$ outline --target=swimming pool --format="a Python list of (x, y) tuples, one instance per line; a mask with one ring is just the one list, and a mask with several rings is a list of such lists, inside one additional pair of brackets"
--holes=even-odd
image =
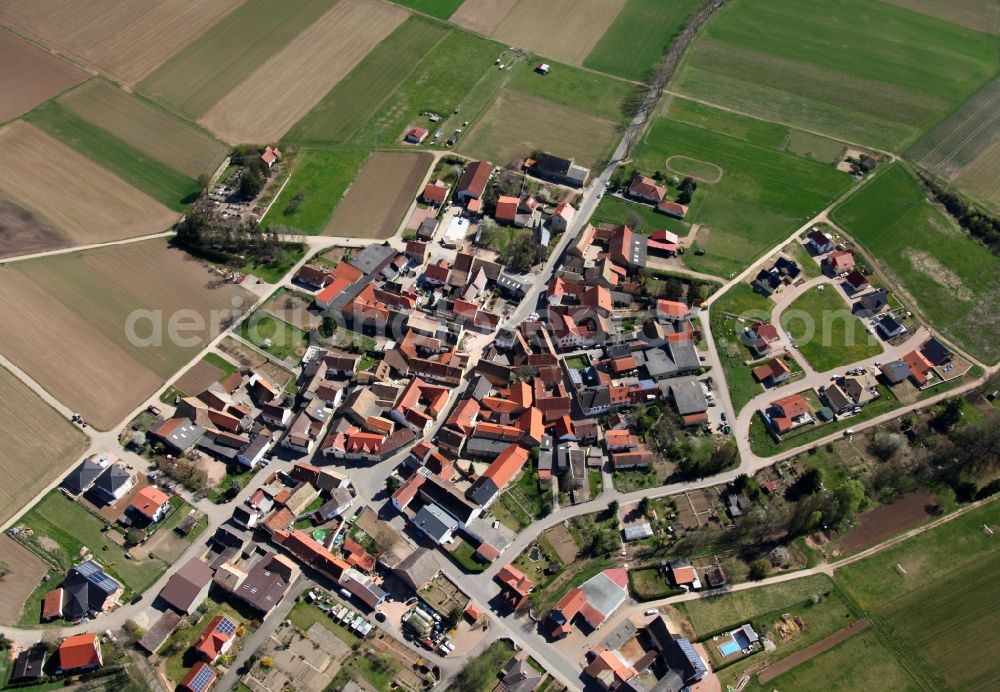
[(724, 657), (737, 653), (741, 651), (739, 644), (735, 640), (730, 639), (729, 641), (719, 647), (720, 651)]

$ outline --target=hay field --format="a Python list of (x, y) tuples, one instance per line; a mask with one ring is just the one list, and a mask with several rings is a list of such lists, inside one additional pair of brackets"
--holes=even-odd
[(0, 29), (0, 63), (5, 67), (0, 73), (0, 92), (5, 96), (0, 102), (0, 122), (12, 119), (85, 79), (88, 75), (75, 65), (41, 49)]
[(1000, 38), (890, 5), (866, 0), (833, 0), (821, 3), (802, 3), (797, 0), (760, 0), (728, 4), (706, 24), (690, 48), (674, 80), (674, 88), (683, 93), (760, 117), (809, 129), (844, 140), (898, 150), (915, 141), (924, 131), (976, 91), (997, 72)]
[(104, 79), (95, 79), (59, 98), (60, 104), (81, 118), (96, 125), (122, 140), (135, 149), (191, 178), (196, 178), (203, 173), (213, 173), (228, 153), (228, 147), (199, 129), (169, 114), (139, 97), (126, 93)]
[(54, 229), (33, 213), (0, 196), (0, 258), (31, 254), (67, 246), (69, 243), (65, 236)]
[(374, 0), (355, 0), (349, 3), (340, 2), (273, 56), (224, 97), (198, 121), (230, 142), (257, 142), (274, 141), (282, 135), (344, 77), (381, 41), (406, 19), (408, 12), (401, 8)]
[(0, 170), (0, 187), (15, 203), (36, 213), (58, 230), (65, 234), (71, 244), (83, 244), (120, 239), (163, 231), (174, 222), (176, 214), (69, 147), (27, 123), (17, 122), (0, 129), (0, 145), (5, 153), (5, 164)]
[(324, 235), (382, 239), (390, 237), (398, 229), (405, 213), (413, 203), (434, 157), (428, 153), (375, 152), (369, 159), (337, 208), (323, 232)]
[(520, 0), (495, 28), (491, 36), (504, 42), (571, 64), (581, 64), (613, 22), (626, 0)]
[(885, 2), (918, 12), (972, 29), (989, 33), (995, 33), (1000, 31), (1000, 4), (993, 0), (949, 0), (945, 3), (938, 0), (884, 0)]
[(0, 476), (6, 481), (0, 481), (0, 522), (5, 521), (55, 477), (65, 471), (67, 467), (83, 453), (87, 445), (85, 436), (60, 414), (46, 403), (8, 370), (0, 367), (0, 390), (4, 393), (0, 400), (0, 457)]
[(206, 113), (210, 108), (327, 11), (336, 0), (284, 0), (281, 4), (281, 13), (276, 15), (272, 0), (244, 0), (239, 7), (209, 28), (205, 32), (147, 76), (136, 88), (140, 93), (190, 119), (197, 119)]
[(465, 0), (462, 4), (450, 17), (450, 22), (480, 34), (489, 35), (519, 0)]
[(379, 107), (409, 76), (417, 64), (451, 31), (445, 26), (414, 15), (398, 26), (393, 33), (371, 50), (357, 66), (319, 101), (286, 135), (285, 139), (299, 143), (340, 143), (350, 141), (352, 135), (377, 111)]
[[(217, 277), (200, 263), (177, 251), (169, 249), (161, 239), (25, 261), (0, 267), (0, 291), (7, 298), (0, 307), (0, 323), (19, 327), (0, 331), (0, 351), (61, 402), (80, 413), (98, 429), (110, 429), (198, 352), (210, 335), (210, 310), (234, 310), (234, 300), (244, 308), (253, 301), (246, 290), (231, 284), (218, 284)], [(134, 334), (151, 339), (151, 344), (129, 338), (127, 330), (131, 315), (134, 320)], [(199, 316), (206, 323), (203, 329), (184, 329)], [(171, 319), (182, 329), (174, 331), (182, 339), (171, 338)], [(158, 310), (162, 313), (135, 313)], [(162, 327), (157, 335), (154, 325)]]
[(1000, 324), (995, 307), (1000, 296), (1000, 259), (957, 227), (939, 207), (930, 203), (916, 179), (902, 164), (895, 164), (834, 209), (831, 218), (877, 259), (881, 266), (913, 300), (932, 325), (976, 357), (989, 362), (1000, 360), (1000, 343), (995, 336)]
[(241, 0), (135, 0), (123, 3), (119, 0), (8, 0), (0, 5), (0, 21), (41, 42), (65, 52), (107, 73), (126, 85), (134, 84), (240, 4)]
[(549, 151), (557, 155), (572, 158), (580, 165), (593, 168), (610, 155), (619, 127), (615, 122), (546, 100), (509, 90), (499, 96), (486, 114), (459, 145), (459, 150), (467, 155), (505, 165), (538, 149)]

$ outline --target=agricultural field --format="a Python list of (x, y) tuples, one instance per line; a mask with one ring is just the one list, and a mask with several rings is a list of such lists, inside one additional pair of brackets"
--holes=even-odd
[(44, 562), (29, 550), (9, 536), (5, 535), (0, 539), (0, 560), (11, 569), (0, 587), (0, 624), (13, 626), (17, 624), (25, 603), (48, 570)]
[(957, 227), (942, 209), (928, 202), (923, 190), (914, 176), (900, 163), (882, 173), (835, 209), (831, 218), (877, 259), (899, 288), (908, 293), (929, 322), (974, 356), (993, 362), (1000, 360), (1000, 342), (994, 337), (999, 324), (995, 307), (1000, 296), (1000, 259)]
[(0, 463), (0, 472), (7, 481), (0, 484), (0, 522), (4, 522), (22, 506), (27, 498), (32, 497), (69, 466), (86, 448), (86, 439), (73, 425), (6, 369), (0, 367), (0, 387), (5, 394), (0, 400), (0, 446), (4, 451)]
[(71, 63), (41, 49), (0, 29), (0, 62), (5, 68), (0, 75), (0, 92), (5, 95), (0, 107), (0, 123), (12, 119), (85, 79), (88, 74)]
[(683, 29), (687, 19), (701, 4), (696, 0), (627, 0), (607, 30), (583, 61), (583, 66), (628, 79), (640, 81), (647, 79), (651, 70), (661, 59), (672, 41)]
[(290, 179), (262, 221), (263, 228), (279, 225), (289, 227), (303, 233), (312, 235), (321, 233), (341, 199), (367, 158), (368, 153), (360, 150), (322, 149), (304, 149), (295, 159)]
[(125, 92), (103, 79), (94, 79), (64, 95), (58, 100), (62, 106), (80, 118), (98, 127), (151, 158), (193, 179), (204, 173), (213, 174), (228, 154), (228, 147), (201, 130), (173, 116), (142, 98)]
[(796, 0), (762, 0), (727, 4), (699, 33), (675, 79), (674, 88), (685, 94), (757, 116), (867, 145), (898, 150), (915, 141), (926, 129), (975, 92), (997, 71), (999, 38), (891, 5), (860, 0), (841, 0), (804, 6)]
[(510, 91), (499, 96), (482, 119), (459, 145), (459, 150), (467, 155), (505, 165), (538, 149), (543, 149), (574, 160), (578, 164), (592, 168), (608, 158), (612, 151), (614, 139), (619, 132), (619, 126), (616, 122), (532, 96)]
[(782, 328), (794, 342), (796, 348), (817, 372), (825, 372), (879, 355), (883, 350), (876, 336), (867, 333), (864, 325), (860, 319), (851, 313), (850, 308), (832, 285), (824, 284), (824, 290), (811, 290), (801, 295), (785, 308), (780, 318)]
[[(836, 171), (834, 167), (788, 153), (778, 148), (735, 137), (718, 128), (709, 129), (675, 120), (669, 114), (653, 123), (636, 149), (637, 167), (643, 171), (670, 170), (674, 162), (689, 169), (696, 164), (703, 172), (715, 174), (715, 183), (699, 182), (686, 221), (700, 226), (694, 243), (706, 253), (700, 257), (691, 251), (684, 255), (685, 264), (695, 270), (725, 276), (738, 272), (801, 225), (848, 189), (852, 182), (847, 174)], [(731, 129), (751, 132), (744, 118), (716, 110), (703, 116), (705, 123), (731, 122)]]
[(906, 154), (909, 159), (939, 177), (958, 186), (996, 211), (1000, 208), (1000, 76), (987, 84), (957, 110), (917, 142)]
[(230, 142), (261, 142), (277, 140), (360, 62), (369, 51), (390, 34), (409, 14), (403, 9), (373, 0), (355, 0), (349, 3), (338, 2), (332, 8), (273, 55), (242, 82), (217, 102), (198, 122)]
[(36, 214), (61, 235), (60, 245), (85, 244), (119, 239), (160, 232), (169, 227), (176, 218), (176, 214), (150, 197), (127, 184), (123, 180), (35, 126), (17, 121), (0, 130), (0, 143), (6, 155), (5, 165), (0, 171), (0, 186), (11, 202)]
[[(0, 267), (0, 290), (9, 298), (0, 305), (0, 322), (19, 325), (19, 329), (0, 332), (0, 351), (61, 402), (99, 429), (110, 429), (196, 354), (219, 323), (252, 301), (247, 290), (225, 282), (180, 251), (168, 249), (163, 240), (148, 241), (23, 261)], [(201, 319), (201, 328), (190, 326)], [(130, 323), (135, 337), (128, 336)]]
[(488, 36), (500, 22), (512, 9), (519, 0), (464, 0), (460, 7), (451, 15), (450, 21), (474, 32)]
[(171, 52), (171, 56), (137, 85), (140, 93), (190, 119), (197, 119), (210, 110), (213, 106), (330, 9), (336, 0), (289, 0), (283, 3), (281, 15), (276, 18), (273, 3), (268, 0), (247, 0), (213, 24), (200, 18), (193, 24), (207, 30), (179, 51)]
[(631, 94), (638, 92), (642, 93), (642, 88), (627, 82), (566, 65), (552, 64), (552, 71), (547, 75), (540, 75), (534, 71), (535, 60), (529, 60), (516, 64), (506, 90), (538, 98), (617, 122), (627, 123), (633, 116), (629, 101)]
[(395, 233), (415, 198), (434, 159), (429, 153), (375, 152), (369, 159), (335, 211), (323, 231), (323, 235), (385, 239)]
[(83, 3), (72, 0), (11, 0), (0, 5), (0, 22), (14, 28), (19, 32), (70, 55), (110, 75), (117, 81), (130, 85), (137, 82), (240, 4), (240, 0), (166, 0), (154, 3), (122, 3), (118, 0), (93, 0)]
[(991, 33), (997, 33), (1000, 29), (1000, 6), (993, 0), (950, 0), (945, 5), (935, 0), (884, 0), (885, 2), (976, 30)]
[(1000, 563), (994, 536), (987, 533), (983, 526), (996, 530), (1000, 521), (1000, 504), (994, 501), (865, 559), (837, 570), (835, 579), (863, 607), (874, 611), (891, 636), (904, 646), (911, 658), (923, 663), (922, 668), (938, 678), (937, 685), (960, 689), (990, 689), (1000, 669), (1000, 660), (994, 655), (991, 634), (998, 622), (997, 612), (982, 607), (998, 596), (996, 579), (990, 579)]
[(491, 33), (493, 37), (505, 43), (526, 49), (560, 61), (578, 65), (582, 63), (613, 22), (626, 0), (520, 0), (517, 4), (508, 12)]
[[(201, 189), (196, 180), (183, 174), (152, 158), (93, 123), (80, 118), (55, 101), (50, 101), (28, 114), (26, 120), (98, 164), (158, 202), (176, 211), (182, 211), (187, 204), (194, 201)], [(97, 189), (93, 194), (100, 195), (101, 191)]]
[(423, 13), (442, 19), (448, 19), (462, 3), (464, 0), (392, 0), (395, 4), (404, 6)]
[(304, 144), (323, 143), (341, 143), (351, 141), (351, 136), (377, 111), (380, 106), (408, 77), (415, 67), (449, 32), (448, 28), (418, 16), (411, 16), (383, 41), (372, 49), (350, 73), (336, 84), (286, 135), (287, 140)]
[(55, 230), (34, 213), (20, 207), (0, 196), (0, 258), (37, 253), (70, 245), (68, 238)]

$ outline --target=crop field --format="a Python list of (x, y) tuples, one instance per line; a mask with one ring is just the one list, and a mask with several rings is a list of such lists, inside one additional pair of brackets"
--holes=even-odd
[(608, 158), (612, 151), (614, 139), (619, 132), (618, 123), (536, 97), (510, 91), (500, 95), (480, 122), (473, 128), (459, 148), (462, 153), (502, 165), (523, 157), (538, 149), (543, 149), (558, 155), (574, 159), (578, 164), (592, 168)]
[[(700, 257), (691, 252), (684, 254), (685, 264), (696, 270), (723, 276), (739, 271), (847, 190), (852, 182), (850, 177), (829, 166), (772, 147), (736, 138), (716, 128), (708, 130), (666, 117), (654, 122), (636, 151), (638, 166), (643, 171), (664, 170), (672, 157), (681, 156), (714, 166), (722, 171), (721, 181), (715, 184), (699, 183), (686, 222), (701, 224), (695, 243), (707, 253)], [(724, 112), (716, 111), (708, 121), (730, 121)], [(744, 129), (744, 120), (737, 116), (732, 125), (734, 129)]]
[(450, 21), (458, 25), (480, 34), (489, 35), (519, 0), (465, 0), (461, 5), (450, 17)]
[(0, 74), (0, 93), (5, 94), (0, 106), (0, 123), (12, 119), (85, 79), (88, 74), (71, 63), (41, 49), (0, 29), (0, 62), (5, 68)]
[(213, 174), (227, 154), (228, 147), (201, 130), (169, 114), (141, 98), (124, 92), (105, 80), (95, 79), (68, 93), (59, 99), (59, 103), (78, 117), (99, 127), (151, 158), (193, 179), (204, 173)]
[(70, 243), (64, 235), (54, 229), (34, 213), (20, 207), (0, 196), (0, 258), (31, 254), (68, 246)]
[(404, 9), (374, 0), (354, 0), (348, 3), (340, 2), (282, 48), (211, 108), (198, 122), (230, 142), (264, 142), (278, 139), (361, 61), (371, 49), (390, 34), (409, 15)]
[(928, 127), (966, 99), (994, 75), (998, 62), (998, 38), (887, 4), (856, 0), (842, 0), (804, 5), (796, 0), (762, 0), (728, 4), (709, 22), (693, 44), (674, 82), (676, 90), (747, 113), (868, 145), (899, 149), (917, 139)]
[(697, 0), (627, 0), (610, 26), (583, 61), (583, 66), (632, 80), (646, 80), (650, 71), (659, 61), (672, 41), (683, 29), (687, 19), (700, 4)]
[(290, 179), (262, 222), (264, 228), (276, 225), (286, 226), (311, 235), (321, 233), (341, 199), (367, 158), (368, 153), (360, 150), (347, 150), (307, 149), (300, 152), (294, 162)]
[(323, 231), (323, 235), (382, 239), (390, 237), (399, 227), (407, 210), (413, 202), (433, 161), (433, 157), (427, 153), (376, 152), (370, 157)]
[(109, 429), (183, 365), (203, 346), (217, 325), (250, 303), (248, 291), (235, 285), (224, 283), (201, 263), (167, 247), (161, 239), (16, 262), (0, 268), (0, 289), (7, 298), (0, 307), (0, 322), (19, 325), (18, 329), (0, 331), (0, 351), (66, 406), (78, 412), (98, 429)]
[(950, 0), (946, 3), (942, 3), (937, 0), (883, 0), (886, 2), (979, 31), (994, 33), (1000, 32), (1000, 6), (993, 0)]
[[(78, 117), (55, 101), (50, 101), (31, 112), (24, 119), (66, 144), (162, 204), (177, 211), (182, 211), (187, 203), (194, 201), (200, 189), (197, 181), (155, 160), (93, 123)], [(101, 190), (95, 190), (96, 195), (101, 195)]]
[(995, 307), (1000, 296), (1000, 259), (957, 227), (940, 208), (929, 203), (915, 177), (900, 164), (885, 171), (834, 210), (832, 218), (877, 259), (896, 282), (913, 300), (930, 323), (975, 356), (993, 363), (1000, 358), (1000, 342), (994, 336), (1000, 324)]
[(288, 0), (282, 3), (282, 10), (277, 17), (271, 0), (247, 0), (213, 25), (200, 19), (196, 23), (199, 27), (211, 27), (147, 76), (137, 87), (141, 93), (186, 117), (196, 119), (208, 112), (215, 104), (332, 7), (336, 0)]
[[(350, 139), (354, 145), (366, 147), (398, 146), (407, 127), (418, 124), (430, 127), (437, 127), (449, 133), (465, 121), (474, 122), (490, 103), (508, 73), (497, 69), (494, 61), (508, 52), (499, 44), (464, 31), (452, 30), (420, 59), (409, 75), (389, 97), (381, 102), (373, 117)], [(434, 112), (445, 118), (433, 126), (421, 113)], [(456, 108), (460, 110), (460, 114), (452, 114)]]
[(578, 65), (582, 63), (613, 22), (626, 0), (520, 0), (493, 30), (492, 36), (503, 42), (532, 51), (560, 61)]
[(418, 16), (411, 16), (383, 41), (372, 49), (350, 73), (336, 84), (286, 135), (287, 140), (302, 143), (340, 143), (350, 141), (352, 135), (377, 111), (379, 107), (407, 78), (414, 68), (449, 32), (448, 28)]
[(6, 521), (23, 505), (26, 499), (32, 497), (68, 467), (86, 448), (86, 440), (79, 430), (6, 369), (0, 367), (0, 386), (5, 395), (0, 398), (0, 446), (4, 451), (0, 458), (0, 471), (7, 480), (0, 484), (0, 522)]
[(457, 8), (462, 4), (462, 0), (391, 0), (395, 3), (441, 19), (448, 19)]
[(32, 125), (17, 121), (0, 130), (0, 143), (5, 153), (5, 164), (0, 170), (0, 188), (16, 204), (35, 213), (64, 235), (69, 244), (83, 244), (120, 239), (163, 231), (174, 222), (176, 214), (76, 151)]
[(960, 188), (975, 198), (995, 214), (1000, 214), (1000, 132), (997, 137), (988, 147), (979, 153), (973, 162), (963, 168), (953, 182)]
[(669, 114), (670, 119), (722, 134), (751, 143), (778, 150), (783, 150), (791, 134), (791, 128), (775, 123), (721, 110), (712, 106), (678, 96), (667, 96), (662, 103), (666, 106), (664, 112)]
[(577, 68), (555, 64), (552, 72), (544, 76), (537, 74), (534, 70), (535, 61), (526, 61), (516, 66), (507, 87), (509, 91), (544, 99), (565, 106), (577, 109), (606, 119), (625, 123), (635, 115), (630, 108), (629, 98), (637, 88), (634, 84)]
[(835, 578), (862, 607), (874, 610), (880, 620), (935, 674), (953, 689), (990, 689), (1000, 669), (992, 634), (1000, 618), (995, 609), (983, 608), (983, 604), (993, 602), (999, 594), (996, 579), (990, 577), (1000, 565), (1000, 554), (996, 549), (995, 537), (984, 532), (984, 525), (996, 531), (1000, 522), (1000, 504), (994, 501), (865, 559), (837, 570)]
[(817, 372), (826, 372), (832, 369), (876, 356), (883, 351), (876, 337), (867, 333), (864, 325), (859, 318), (852, 314), (850, 308), (832, 286), (826, 284), (823, 291), (811, 290), (796, 298), (781, 314), (781, 326), (795, 343), (796, 348)]
[(48, 570), (44, 562), (25, 547), (9, 536), (5, 535), (0, 540), (0, 561), (7, 565), (10, 571), (0, 587), (0, 625), (17, 625), (25, 603)]
[(241, 0), (165, 0), (153, 3), (123, 2), (116, 0), (90, 0), (84, 3), (73, 0), (11, 0), (0, 5), (0, 22), (44, 43), (61, 50), (111, 75), (118, 81), (130, 85), (138, 81), (236, 7)]

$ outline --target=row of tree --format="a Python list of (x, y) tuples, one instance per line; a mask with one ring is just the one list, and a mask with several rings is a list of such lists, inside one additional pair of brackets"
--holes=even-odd
[(949, 213), (967, 231), (982, 242), (996, 254), (1000, 254), (1000, 220), (988, 214), (968, 201), (965, 197), (948, 188), (944, 187), (921, 175), (922, 182), (938, 202), (942, 204)]

